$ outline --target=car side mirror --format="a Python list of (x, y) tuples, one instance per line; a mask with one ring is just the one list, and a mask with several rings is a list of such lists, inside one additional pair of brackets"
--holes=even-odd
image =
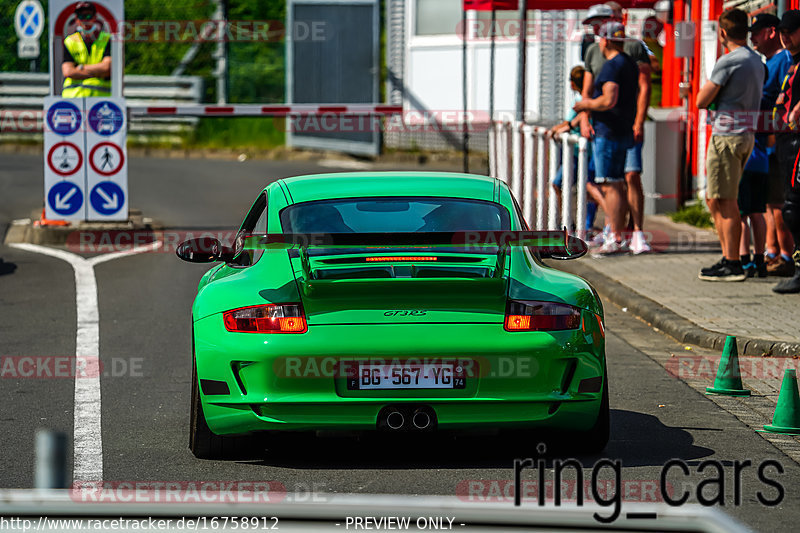
[(176, 255), (181, 259), (188, 262), (197, 263), (209, 263), (219, 261), (231, 262), (235, 256), (234, 249), (224, 246), (216, 238), (208, 237), (201, 237), (185, 241), (178, 246), (176, 250)]
[(588, 250), (588, 246), (584, 241), (577, 237), (569, 235), (566, 244), (563, 248), (551, 250), (546, 253), (542, 253), (540, 257), (558, 260), (565, 260), (576, 259), (584, 256)]

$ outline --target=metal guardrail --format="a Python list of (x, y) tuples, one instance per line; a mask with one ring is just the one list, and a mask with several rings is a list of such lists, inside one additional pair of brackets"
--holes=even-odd
[[(552, 137), (547, 128), (516, 122), (495, 122), (489, 132), (489, 163), (490, 175), (506, 182), (520, 205), (524, 217), (530, 226), (538, 230), (567, 228), (581, 238), (585, 239), (586, 189), (588, 170), (587, 140), (581, 136), (572, 134), (560, 134)], [(553, 189), (553, 182), (560, 163), (563, 167), (562, 174), (562, 203), (560, 207), (560, 225), (558, 221), (559, 208)], [(576, 176), (577, 193), (573, 210), (573, 152), (576, 144), (578, 152), (578, 166)]]
[[(9, 114), (9, 117), (21, 117), (28, 121), (25, 126), (10, 132), (0, 132), (0, 140), (41, 138), (43, 102), (49, 91), (49, 73), (0, 73), (0, 113)], [(123, 78), (125, 85), (123, 92), (129, 106), (169, 106), (199, 104), (203, 95), (203, 78), (195, 76), (170, 76), (128, 75)], [(130, 122), (129, 136), (139, 141), (180, 142), (182, 137), (193, 130), (199, 120), (195, 117), (167, 117), (133, 116)]]

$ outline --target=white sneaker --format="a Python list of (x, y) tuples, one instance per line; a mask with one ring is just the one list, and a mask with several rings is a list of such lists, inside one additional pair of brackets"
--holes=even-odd
[(596, 247), (600, 247), (608, 240), (608, 236), (610, 232), (610, 226), (605, 226), (602, 232), (597, 233), (591, 240), (589, 243), (590, 246)]
[(651, 248), (647, 242), (643, 232), (641, 231), (635, 231), (632, 236), (630, 244), (630, 250), (633, 255), (639, 255), (639, 254), (651, 252)]
[(623, 253), (624, 250), (621, 243), (617, 242), (615, 237), (611, 233), (611, 238), (605, 241), (603, 245), (593, 251), (592, 254), (594, 256), (603, 256), (616, 254)]

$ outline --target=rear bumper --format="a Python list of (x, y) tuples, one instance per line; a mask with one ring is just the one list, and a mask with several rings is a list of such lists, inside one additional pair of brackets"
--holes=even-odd
[[(501, 324), (405, 324), (310, 326), (307, 333), (297, 335), (228, 333), (219, 314), (194, 322), (197, 378), (227, 384), (200, 393), (208, 426), (217, 434), (241, 434), (266, 430), (310, 430), (315, 429), (376, 430), (378, 412), (387, 405), (427, 405), (435, 411), (439, 428), (540, 427), (559, 429), (589, 429), (596, 419), (600, 405), (604, 360), (604, 340), (594, 315), (587, 311), (582, 329), (562, 332), (506, 332)], [(471, 366), (464, 389), (422, 390), (348, 390), (344, 363), (377, 359), (384, 361), (457, 361)]]

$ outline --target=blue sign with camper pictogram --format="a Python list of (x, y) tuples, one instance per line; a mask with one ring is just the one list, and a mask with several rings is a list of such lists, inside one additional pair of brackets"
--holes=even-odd
[(66, 136), (71, 135), (77, 131), (80, 127), (82, 118), (81, 112), (78, 107), (71, 103), (66, 101), (62, 101), (56, 103), (50, 107), (47, 113), (47, 123), (51, 131), (59, 135)]
[(119, 107), (110, 101), (101, 101), (94, 105), (88, 113), (88, 122), (93, 131), (100, 135), (106, 136), (110, 136), (118, 132), (123, 124), (123, 114)]

